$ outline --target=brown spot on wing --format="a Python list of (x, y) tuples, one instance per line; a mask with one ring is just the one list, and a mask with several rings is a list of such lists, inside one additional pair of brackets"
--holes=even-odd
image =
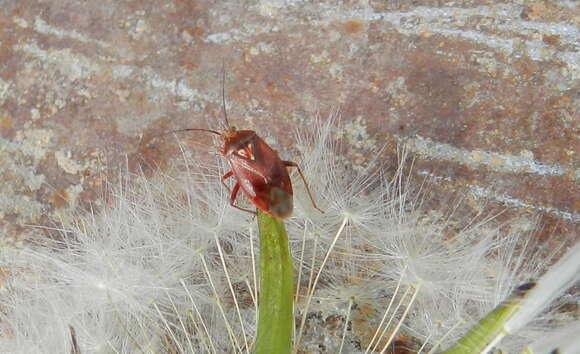
[(280, 188), (276, 187), (272, 187), (270, 191), (270, 208), (271, 214), (277, 217), (281, 218), (285, 218), (291, 215), (293, 208), (293, 202), (292, 195), (288, 193), (284, 190)]

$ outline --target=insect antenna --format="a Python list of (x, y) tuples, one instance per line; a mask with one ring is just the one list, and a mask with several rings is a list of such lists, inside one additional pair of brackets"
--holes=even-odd
[(149, 139), (154, 139), (160, 137), (174, 133), (186, 132), (191, 131), (198, 131), (210, 133), (215, 134), (220, 136), (223, 135), (219, 132), (214, 130), (198, 128), (186, 128), (188, 129), (183, 129), (175, 130), (156, 135), (153, 136)]
[(223, 60), (222, 63), (222, 108), (225, 121), (228, 129), (230, 128), (226, 107), (225, 92), (225, 64)]

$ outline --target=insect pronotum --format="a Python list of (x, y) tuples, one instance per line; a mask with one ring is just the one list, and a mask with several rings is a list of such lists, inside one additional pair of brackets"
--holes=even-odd
[[(277, 218), (283, 219), (289, 217), (293, 210), (293, 188), (287, 168), (291, 167), (296, 168), (305, 185), (306, 190), (313, 205), (318, 211), (324, 212), (317, 207), (307, 182), (299, 166), (294, 162), (281, 160), (276, 151), (272, 149), (269, 145), (252, 130), (238, 130), (229, 124), (226, 108), (225, 95), (225, 71), (222, 71), (222, 106), (226, 129), (221, 132), (215, 130), (196, 128), (191, 128), (172, 131), (162, 135), (178, 132), (197, 131), (210, 133), (220, 136), (225, 142), (220, 152), (227, 160), (231, 170), (221, 177), (221, 182), (230, 192), (229, 202), (231, 206), (243, 211), (255, 214), (254, 211), (238, 206), (235, 202), (240, 191), (259, 209)], [(231, 191), (225, 182), (229, 177), (235, 177), (236, 183)]]

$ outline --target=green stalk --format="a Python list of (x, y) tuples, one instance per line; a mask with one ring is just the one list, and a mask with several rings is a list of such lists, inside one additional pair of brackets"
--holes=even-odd
[(497, 337), (503, 337), (503, 325), (519, 307), (518, 303), (511, 302), (502, 304), (495, 309), (474, 326), (469, 332), (450, 348), (443, 352), (443, 354), (456, 354), (479, 353), (484, 353), (489, 346), (494, 342)]
[(455, 344), (442, 353), (445, 354), (459, 354), (486, 353), (489, 349), (506, 335), (509, 334), (505, 327), (506, 322), (522, 307), (522, 299), (526, 296), (529, 289), (536, 285), (532, 282), (521, 284), (510, 297), (495, 308), (482, 319), (465, 335)]
[(286, 230), (282, 221), (258, 210), (258, 219), (260, 238), (260, 278), (258, 332), (254, 350), (254, 354), (283, 354), (291, 352), (291, 341), (293, 321), (293, 267)]

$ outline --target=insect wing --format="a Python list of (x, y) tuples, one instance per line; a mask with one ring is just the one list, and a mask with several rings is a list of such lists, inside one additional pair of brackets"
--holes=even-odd
[(292, 194), (293, 196), (291, 181), (285, 166), (278, 156), (277, 152), (272, 149), (258, 136), (254, 135), (255, 136), (238, 149), (235, 153), (228, 156), (228, 160), (233, 171), (244, 193), (258, 208), (278, 218), (283, 218), (287, 217), (291, 214), (293, 207)]

